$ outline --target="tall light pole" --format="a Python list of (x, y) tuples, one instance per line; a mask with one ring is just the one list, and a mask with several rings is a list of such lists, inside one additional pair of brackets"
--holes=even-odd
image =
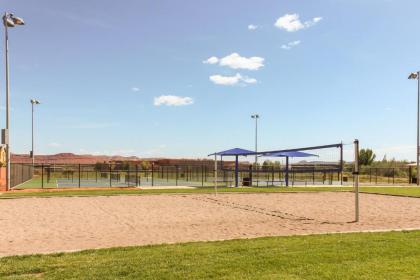
[(420, 177), (419, 162), (419, 156), (420, 136), (419, 132), (420, 128), (419, 129), (420, 123), (420, 71), (416, 72), (414, 72), (409, 75), (408, 79), (416, 79), (418, 83), (417, 103), (417, 136), (416, 155), (416, 173), (417, 171), (416, 180), (417, 186), (419, 186)]
[[(257, 154), (258, 150), (258, 119), (261, 117), (257, 114), (253, 114), (255, 115), (251, 115), (251, 118), (255, 119), (255, 151)], [(258, 157), (256, 153), (255, 158), (255, 168), (257, 168), (257, 165)]]
[(9, 81), (9, 72), (8, 49), (8, 28), (13, 27), (20, 25), (24, 25), (24, 21), (20, 18), (15, 16), (11, 13), (6, 12), (3, 17), (3, 24), (5, 28), (5, 66), (6, 80), (5, 78), (6, 84), (6, 119), (5, 142), (7, 151), (6, 152), (6, 160), (7, 164), (6, 171), (6, 178), (7, 190), (10, 190), (10, 164), (11, 160), (10, 155), (10, 143), (9, 139), (10, 131), (9, 132), (10, 124), (10, 104)]
[(34, 151), (34, 105), (39, 105), (40, 103), (39, 101), (35, 99), (31, 99), (30, 102), (31, 102), (32, 110), (32, 145), (31, 154), (32, 162), (32, 166), (33, 168), (35, 164)]

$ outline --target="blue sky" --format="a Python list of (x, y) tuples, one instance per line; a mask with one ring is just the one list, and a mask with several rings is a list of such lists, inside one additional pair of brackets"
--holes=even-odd
[[(75, 152), (80, 153), (135, 155), (141, 156), (204, 157), (211, 152), (233, 147), (254, 148), (254, 124), (250, 114), (261, 114), (259, 145), (261, 149), (287, 148), (341, 142), (349, 143), (359, 137), (362, 147), (372, 147), (379, 156), (414, 159), (416, 114), (416, 82), (407, 80), (408, 73), (420, 69), (420, 37), (417, 33), (419, 1), (365, 0), (291, 0), (285, 1), (211, 0), (177, 1), (171, 0), (139, 1), (79, 0), (75, 1), (19, 0), (3, 0), (0, 7), (25, 19), (27, 25), (10, 30), (11, 91), (12, 97), (11, 139), (13, 152), (28, 153), (30, 149), (30, 98), (36, 97), (43, 103), (36, 108), (37, 153)], [(2, 85), (0, 95), (4, 113), (4, 87)], [(4, 85), (4, 73), (2, 67), (0, 83)]]

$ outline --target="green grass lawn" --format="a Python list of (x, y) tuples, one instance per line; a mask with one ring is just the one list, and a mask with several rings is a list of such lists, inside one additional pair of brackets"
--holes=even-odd
[(362, 187), (359, 189), (363, 192), (374, 193), (382, 194), (395, 195), (399, 195), (415, 197), (420, 197), (420, 187)]
[(48, 182), (46, 178), (45, 177), (43, 181), (41, 177), (37, 177), (25, 182), (18, 186), (19, 189), (40, 189), (42, 184), (44, 185), (44, 188), (56, 188), (57, 186), (56, 181), (54, 178), (52, 179)]
[(256, 239), (213, 242), (204, 242), (164, 245), (91, 250), (73, 253), (11, 257), (1, 258), (0, 279), (26, 279), (30, 278), (45, 279), (294, 279), (420, 279), (420, 231), (406, 232), (342, 234), (260, 238)]

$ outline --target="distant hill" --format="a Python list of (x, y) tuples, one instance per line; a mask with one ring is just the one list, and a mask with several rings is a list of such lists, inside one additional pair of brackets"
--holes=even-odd
[[(135, 156), (126, 157), (122, 156), (116, 156), (94, 155), (78, 155), (71, 153), (58, 153), (60, 154), (48, 155), (36, 155), (35, 158), (36, 163), (54, 164), (94, 164), (98, 162), (104, 162), (127, 161), (138, 161), (145, 160), (139, 158)], [(31, 163), (32, 161), (28, 154), (12, 154), (11, 161), (15, 163)]]
[[(127, 157), (123, 156), (89, 155), (90, 154), (80, 155), (69, 153), (58, 153), (60, 154), (48, 155), (36, 155), (35, 160), (36, 164), (91, 164), (100, 163), (121, 162), (125, 162), (129, 161), (139, 163), (145, 161), (159, 165), (193, 165), (200, 166), (205, 165), (212, 169), (214, 165), (213, 159), (181, 159), (159, 158), (140, 158), (136, 156), (131, 156)], [(11, 154), (12, 163), (32, 163), (31, 158), (26, 154)], [(224, 167), (231, 167), (234, 165), (234, 161), (224, 160)], [(249, 166), (249, 162), (239, 162), (242, 168)]]

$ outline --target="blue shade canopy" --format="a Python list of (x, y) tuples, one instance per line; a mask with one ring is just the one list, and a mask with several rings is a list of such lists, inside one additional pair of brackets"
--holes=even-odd
[(252, 155), (256, 153), (254, 152), (249, 150), (238, 148), (234, 148), (232, 149), (231, 149), (215, 153), (208, 155), (210, 156), (214, 155), (229, 156), (243, 156)]
[(290, 152), (284, 151), (286, 152), (276, 152), (265, 154), (262, 156), (271, 157), (318, 157), (318, 155), (308, 153), (297, 151), (288, 151)]

